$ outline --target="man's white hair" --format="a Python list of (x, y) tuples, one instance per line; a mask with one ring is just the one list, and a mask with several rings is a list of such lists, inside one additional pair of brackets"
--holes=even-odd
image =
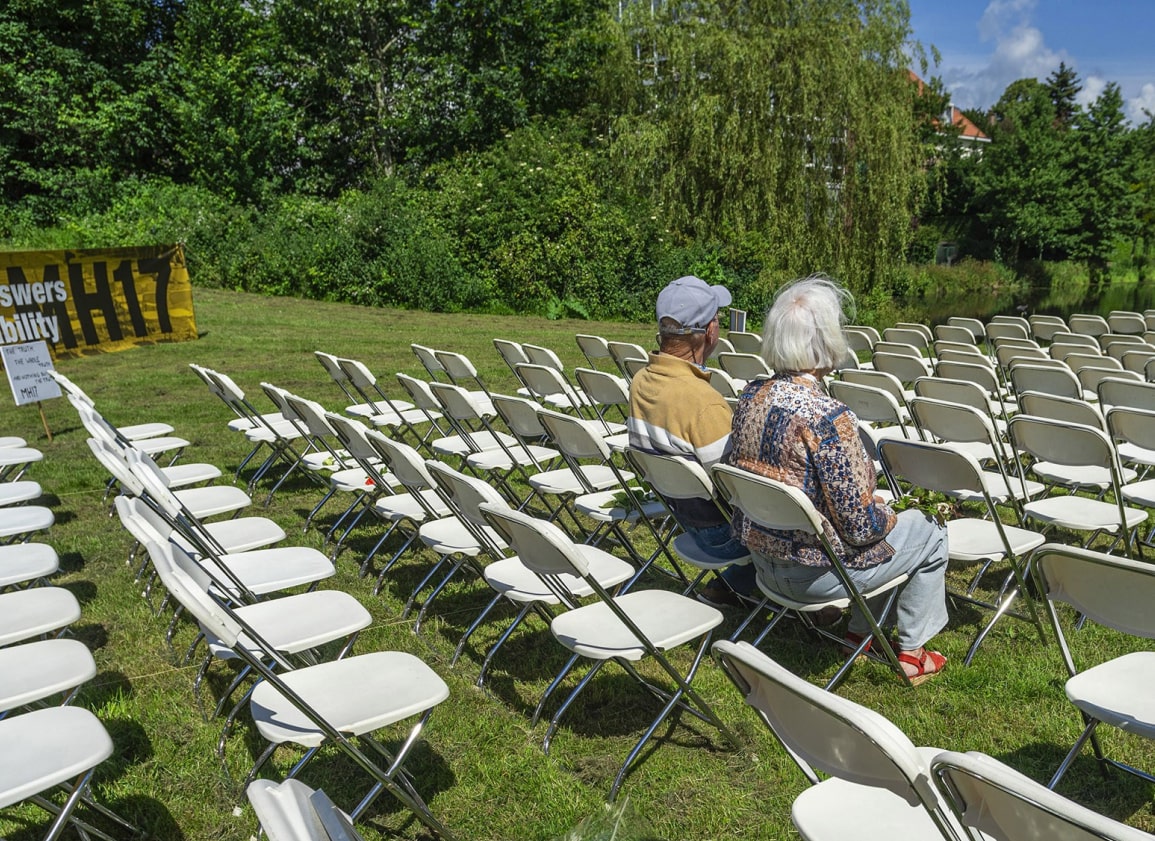
[(828, 277), (816, 275), (794, 281), (780, 289), (767, 313), (763, 326), (762, 356), (774, 371), (795, 372), (832, 369), (841, 364), (850, 351), (842, 329), (847, 317), (844, 309), (853, 311), (854, 301), (850, 292)]

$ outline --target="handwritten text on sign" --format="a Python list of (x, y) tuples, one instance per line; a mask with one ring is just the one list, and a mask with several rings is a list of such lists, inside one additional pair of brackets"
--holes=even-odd
[(61, 396), (60, 388), (50, 374), (53, 368), (47, 345), (43, 340), (21, 344), (0, 346), (0, 352), (16, 405), (19, 406)]

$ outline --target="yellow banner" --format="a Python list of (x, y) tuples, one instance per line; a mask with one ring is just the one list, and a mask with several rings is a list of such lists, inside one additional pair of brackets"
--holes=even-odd
[(45, 340), (55, 355), (121, 350), (135, 345), (163, 341), (183, 341), (197, 338), (190, 283), (182, 245), (129, 248), (47, 251), (0, 252), (0, 345)]

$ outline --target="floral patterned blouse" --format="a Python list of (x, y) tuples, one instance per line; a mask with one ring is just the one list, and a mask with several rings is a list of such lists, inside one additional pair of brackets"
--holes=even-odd
[[(810, 499), (823, 519), (825, 535), (847, 568), (868, 568), (889, 560), (894, 551), (884, 539), (896, 523), (896, 515), (890, 507), (875, 500), (876, 480), (875, 468), (859, 437), (857, 418), (847, 406), (825, 394), (814, 377), (806, 374), (782, 374), (750, 384), (742, 394), (733, 419), (729, 464), (800, 488)], [(829, 566), (829, 562), (817, 538), (798, 531), (781, 532), (762, 528), (743, 517), (735, 516), (735, 530), (749, 549), (774, 558), (788, 559), (807, 566)]]

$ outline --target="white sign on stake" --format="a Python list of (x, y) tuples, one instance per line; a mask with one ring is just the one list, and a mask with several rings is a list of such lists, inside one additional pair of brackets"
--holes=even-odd
[(54, 367), (45, 340), (34, 342), (0, 346), (4, 366), (16, 405), (20, 406), (61, 396), (60, 387), (50, 374)]

